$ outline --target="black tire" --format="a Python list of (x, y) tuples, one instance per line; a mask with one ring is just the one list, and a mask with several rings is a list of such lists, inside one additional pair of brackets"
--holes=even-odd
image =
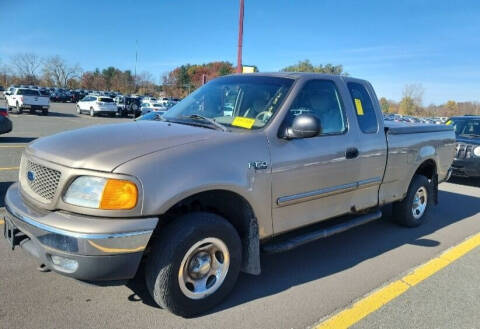
[[(424, 175), (415, 175), (412, 179), (405, 199), (393, 205), (393, 215), (396, 222), (403, 226), (410, 227), (416, 227), (425, 222), (428, 218), (431, 206), (433, 205), (433, 190), (432, 183)], [(426, 193), (426, 207), (422, 214), (417, 219), (413, 214), (413, 207), (416, 194), (422, 187)]]
[(46, 109), (42, 109), (42, 115), (47, 116), (48, 116), (48, 110)]
[[(212, 213), (197, 212), (184, 215), (177, 219), (166, 227), (157, 238), (146, 264), (146, 285), (155, 302), (161, 307), (183, 317), (190, 317), (202, 313), (216, 305), (224, 299), (234, 287), (240, 270), (242, 255), (241, 241), (235, 228), (225, 219)], [(224, 280), (218, 288), (209, 295), (200, 299), (193, 299), (185, 295), (180, 288), (179, 277), (179, 271), (183, 259), (191, 247), (205, 238), (216, 238), (222, 241), (227, 247), (230, 257), (230, 263)]]

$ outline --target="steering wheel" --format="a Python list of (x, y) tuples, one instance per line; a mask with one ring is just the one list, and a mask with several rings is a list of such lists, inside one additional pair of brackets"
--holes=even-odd
[(262, 111), (256, 115), (255, 119), (260, 121), (267, 122), (270, 118), (272, 115), (272, 113), (268, 111)]

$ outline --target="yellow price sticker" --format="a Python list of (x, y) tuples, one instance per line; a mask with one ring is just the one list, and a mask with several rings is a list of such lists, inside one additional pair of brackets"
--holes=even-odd
[(448, 125), (450, 125), (454, 122), (452, 120), (448, 120), (445, 124)]
[(236, 116), (232, 122), (232, 124), (233, 126), (242, 127), (242, 128), (251, 129), (254, 123), (255, 123), (255, 119), (251, 118)]
[(364, 115), (364, 113), (362, 103), (360, 99), (356, 98), (354, 99), (357, 112), (358, 115)]

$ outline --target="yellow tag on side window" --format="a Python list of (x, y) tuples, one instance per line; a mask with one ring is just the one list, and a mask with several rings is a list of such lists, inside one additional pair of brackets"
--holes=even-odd
[(445, 124), (447, 125), (451, 125), (453, 123), (452, 120), (448, 120)]
[(251, 129), (254, 123), (255, 123), (255, 119), (251, 118), (236, 116), (232, 122), (232, 126), (243, 127), (241, 128)]
[(354, 99), (357, 112), (358, 115), (364, 115), (364, 113), (362, 103), (360, 99), (356, 98)]

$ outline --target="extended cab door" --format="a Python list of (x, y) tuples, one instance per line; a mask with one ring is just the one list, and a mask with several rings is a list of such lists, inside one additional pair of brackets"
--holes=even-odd
[(373, 88), (368, 82), (351, 78), (344, 78), (348, 89), (355, 118), (352, 127), (355, 126), (356, 137), (356, 148), (358, 149), (359, 155), (357, 162), (359, 185), (354, 195), (353, 202), (357, 210), (360, 210), (378, 205), (378, 192), (384, 176), (387, 158), (387, 142), (385, 136), (383, 121), (383, 116), (376, 96)]
[[(309, 113), (315, 115), (321, 122), (322, 132), (318, 137), (286, 140), (279, 137), (271, 141), (272, 177), (272, 206), (273, 228), (276, 234), (336, 216), (350, 212), (352, 208), (356, 207), (354, 199), (360, 178), (359, 155), (356, 148), (358, 144), (356, 131), (350, 127), (349, 121), (355, 120), (351, 106), (347, 110), (345, 99), (340, 95), (349, 95), (341, 78), (307, 80), (296, 96), (284, 119), (284, 127), (289, 127), (294, 117), (303, 113)], [(348, 105), (351, 101), (347, 97)]]

